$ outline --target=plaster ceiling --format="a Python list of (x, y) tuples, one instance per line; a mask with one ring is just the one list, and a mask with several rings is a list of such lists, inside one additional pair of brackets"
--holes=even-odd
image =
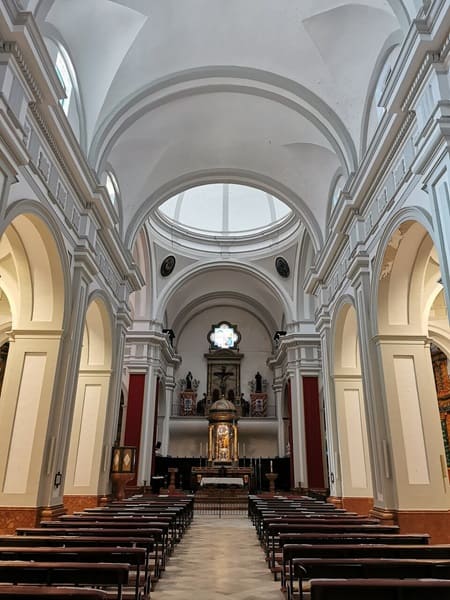
[(123, 229), (131, 239), (151, 208), (189, 185), (200, 184), (204, 173), (217, 181), (233, 180), (233, 173), (246, 173), (244, 182), (266, 188), (265, 180), (286, 191), (290, 205), (303, 219), (317, 245), (325, 231), (330, 186), (338, 167), (347, 174), (356, 168), (366, 99), (374, 77), (374, 69), (390, 46), (401, 38), (414, 12), (414, 0), (360, 0), (356, 3), (343, 0), (226, 0), (40, 0), (35, 13), (43, 34), (64, 44), (75, 68), (84, 116), (89, 158), (93, 167), (100, 171), (108, 164), (116, 171), (123, 202)]

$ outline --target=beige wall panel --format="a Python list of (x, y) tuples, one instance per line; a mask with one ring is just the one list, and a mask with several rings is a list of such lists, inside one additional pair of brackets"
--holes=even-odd
[(81, 419), (79, 441), (78, 445), (74, 478), (74, 487), (90, 485), (92, 476), (93, 464), (96, 441), (96, 436), (101, 398), (102, 385), (86, 385), (84, 395)]
[(418, 394), (414, 360), (413, 356), (395, 356), (394, 361), (394, 368), (400, 412), (400, 416), (405, 452), (408, 479), (410, 484), (429, 484), (430, 481), (424, 439), (424, 434)]
[(364, 445), (361, 408), (360, 403), (360, 393), (358, 389), (344, 389), (344, 396), (345, 416), (348, 434), (347, 438), (349, 461), (351, 484), (353, 488), (367, 488), (366, 468)]
[(47, 357), (45, 354), (25, 354), (13, 427), (13, 432), (9, 451), (9, 455), (3, 491), (5, 493), (17, 494), (26, 492), (33, 447), (34, 435), (36, 428), (44, 375)]

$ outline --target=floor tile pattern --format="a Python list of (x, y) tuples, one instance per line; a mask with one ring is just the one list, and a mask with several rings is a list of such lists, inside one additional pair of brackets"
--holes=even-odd
[(162, 577), (151, 596), (153, 600), (212, 600), (230, 597), (234, 600), (282, 600), (284, 597), (280, 590), (280, 583), (274, 581), (266, 565), (263, 551), (259, 544), (253, 527), (247, 517), (223, 518), (204, 516), (196, 516), (189, 530), (175, 550)]

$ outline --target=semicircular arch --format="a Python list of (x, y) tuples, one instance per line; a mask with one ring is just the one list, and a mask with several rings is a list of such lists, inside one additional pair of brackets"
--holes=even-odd
[(272, 297), (274, 301), (280, 303), (282, 308), (282, 312), (286, 317), (287, 322), (295, 319), (292, 301), (286, 291), (279, 287), (272, 281), (269, 273), (260, 268), (255, 265), (248, 265), (240, 263), (233, 263), (221, 260), (215, 260), (207, 263), (192, 265), (185, 268), (177, 274), (177, 277), (167, 284), (160, 294), (155, 319), (160, 322), (163, 322), (165, 313), (170, 302), (183, 288), (188, 282), (192, 282), (199, 277), (206, 276), (213, 270), (216, 274), (218, 270), (223, 269), (230, 273), (237, 272), (244, 274), (250, 281), (254, 281)]
[(422, 311), (411, 305), (411, 288), (413, 274), (417, 278), (415, 271), (416, 262), (420, 248), (426, 235), (430, 237), (431, 245), (435, 245), (434, 234), (431, 218), (428, 212), (421, 208), (415, 207), (408, 207), (398, 212), (387, 225), (379, 245), (374, 264), (372, 281), (371, 307), (373, 335), (389, 333), (392, 327), (408, 327), (411, 323), (411, 317), (416, 316)]
[(16, 202), (7, 209), (0, 233), (2, 239), (7, 240), (14, 245), (12, 249), (17, 253), (15, 262), (17, 267), (16, 292), (20, 292), (15, 301), (16, 327), (27, 327), (31, 324), (39, 322), (42, 327), (58, 330), (65, 328), (69, 316), (70, 294), (70, 272), (65, 245), (58, 224), (47, 210), (35, 201), (25, 199)]
[(256, 69), (223, 65), (225, 66), (202, 67), (172, 74), (148, 85), (140, 90), (105, 118), (96, 132), (89, 151), (89, 161), (96, 170), (101, 171), (115, 143), (137, 120), (159, 107), (191, 96), (223, 92), (233, 92), (268, 99), (301, 115), (313, 124), (327, 140), (336, 153), (348, 174), (357, 168), (357, 152), (353, 139), (342, 121), (332, 108), (306, 86), (277, 74)]
[(232, 183), (254, 187), (274, 196), (290, 207), (293, 211), (297, 213), (304, 224), (310, 236), (315, 252), (319, 250), (323, 243), (323, 234), (311, 210), (303, 200), (292, 190), (280, 183), (262, 174), (243, 170), (213, 169), (215, 170), (204, 170), (182, 176), (168, 182), (153, 193), (143, 202), (131, 221), (125, 235), (125, 243), (128, 248), (132, 248), (137, 235), (146, 220), (153, 209), (172, 197), (190, 188), (211, 183)]

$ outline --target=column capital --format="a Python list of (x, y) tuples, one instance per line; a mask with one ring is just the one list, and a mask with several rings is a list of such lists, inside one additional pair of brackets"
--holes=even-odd
[(318, 333), (322, 336), (323, 333), (331, 330), (331, 316), (328, 307), (322, 307), (316, 312), (316, 320), (315, 322)]
[(369, 277), (371, 272), (370, 264), (370, 260), (368, 255), (365, 250), (359, 252), (353, 256), (351, 258), (347, 271), (347, 275), (353, 287), (357, 286), (363, 276)]

